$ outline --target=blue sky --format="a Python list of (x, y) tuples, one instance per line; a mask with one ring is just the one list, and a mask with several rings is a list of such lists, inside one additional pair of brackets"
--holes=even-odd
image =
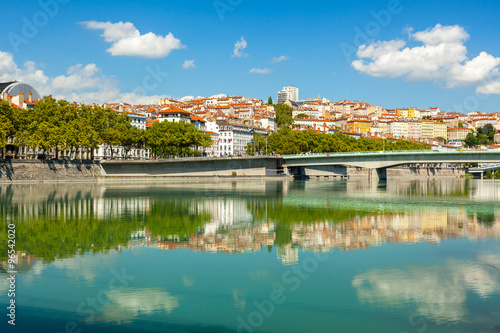
[[(300, 97), (323, 96), (335, 101), (346, 99), (363, 101), (389, 108), (438, 106), (448, 111), (500, 111), (500, 81), (498, 70), (500, 62), (500, 38), (498, 22), (500, 6), (496, 1), (410, 1), (406, 0), (370, 1), (263, 1), (259, 0), (103, 1), (48, 0), (11, 3), (0, 15), (4, 33), (0, 34), (0, 79), (19, 79), (33, 84), (41, 93), (85, 103), (112, 101), (136, 102), (155, 101), (160, 97), (209, 96), (221, 93), (266, 99), (289, 84), (300, 88)], [(237, 41), (245, 46), (235, 51)]]

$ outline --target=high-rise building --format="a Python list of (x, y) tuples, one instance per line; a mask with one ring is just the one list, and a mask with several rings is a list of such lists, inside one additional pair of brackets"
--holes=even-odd
[(278, 104), (282, 104), (289, 100), (294, 102), (299, 101), (299, 89), (295, 87), (291, 86), (287, 86), (289, 87), (284, 87), (282, 91), (278, 92)]
[(284, 91), (279, 91), (277, 95), (277, 103), (279, 104), (283, 104), (290, 99), (289, 93)]

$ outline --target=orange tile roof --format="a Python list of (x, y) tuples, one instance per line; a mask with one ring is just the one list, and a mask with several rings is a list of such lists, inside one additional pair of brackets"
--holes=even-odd
[(186, 114), (191, 115), (191, 113), (180, 108), (175, 106), (173, 106), (165, 110), (160, 111), (159, 114), (163, 114), (178, 113)]

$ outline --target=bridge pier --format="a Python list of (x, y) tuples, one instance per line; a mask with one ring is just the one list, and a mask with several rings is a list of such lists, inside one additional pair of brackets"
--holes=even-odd
[(370, 182), (372, 180), (387, 180), (387, 169), (385, 168), (377, 168), (375, 169), (369, 169), (369, 173), (368, 173)]

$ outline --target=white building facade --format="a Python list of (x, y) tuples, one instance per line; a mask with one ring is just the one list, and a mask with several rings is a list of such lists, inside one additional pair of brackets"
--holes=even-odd
[(246, 127), (244, 126), (231, 124), (225, 121), (220, 121), (222, 122), (218, 122), (219, 130), (219, 156), (244, 156), (246, 153), (246, 147), (248, 143), (250, 143), (255, 133), (260, 133), (267, 136), (267, 130), (260, 128)]

